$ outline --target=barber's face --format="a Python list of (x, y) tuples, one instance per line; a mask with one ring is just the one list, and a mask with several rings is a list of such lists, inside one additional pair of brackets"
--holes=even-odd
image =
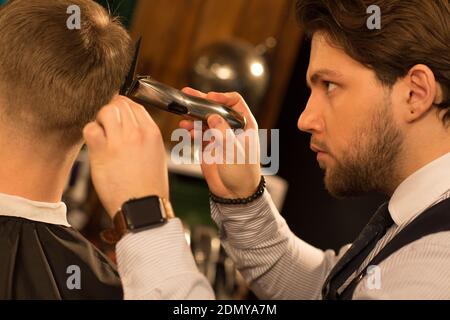
[(317, 153), (317, 160), (320, 166), (325, 172), (325, 186), (332, 195), (339, 197), (359, 195), (371, 191), (390, 192), (395, 181), (395, 168), (403, 141), (403, 136), (397, 125), (393, 114), (390, 90), (378, 82), (374, 72), (351, 58), (343, 51), (330, 45), (322, 33), (316, 33), (313, 38), (310, 62), (307, 77), (312, 92), (307, 105), (298, 122), (298, 128), (311, 134), (311, 148)]

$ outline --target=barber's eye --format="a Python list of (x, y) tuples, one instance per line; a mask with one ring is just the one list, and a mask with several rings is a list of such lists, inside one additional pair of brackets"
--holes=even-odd
[(327, 81), (325, 81), (324, 84), (327, 91), (329, 93), (336, 89), (337, 87), (337, 85), (335, 83)]

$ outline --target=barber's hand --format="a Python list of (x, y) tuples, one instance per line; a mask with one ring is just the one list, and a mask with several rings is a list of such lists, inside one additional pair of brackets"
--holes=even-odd
[[(237, 93), (221, 93), (211, 92), (206, 94), (191, 88), (184, 88), (183, 92), (189, 95), (200, 97), (223, 104), (230, 107), (244, 116), (247, 120), (246, 131), (251, 129), (254, 134), (255, 143), (250, 146), (232, 132), (227, 122), (221, 117), (217, 115), (211, 115), (208, 119), (208, 124), (209, 128), (220, 130), (223, 137), (226, 137), (226, 131), (229, 130), (233, 139), (234, 146), (244, 154), (245, 152), (245, 160), (244, 164), (227, 164), (225, 160), (223, 164), (208, 164), (202, 161), (201, 166), (204, 175), (211, 192), (220, 197), (227, 198), (244, 198), (252, 195), (257, 189), (261, 178), (260, 157), (258, 129), (257, 123), (249, 108), (243, 98)], [(184, 120), (180, 122), (179, 126), (190, 131), (192, 138), (203, 132), (195, 132), (193, 121), (189, 120)], [(224, 145), (223, 152), (223, 158), (226, 159), (226, 149)], [(257, 157), (252, 159), (248, 156), (252, 152)], [(223, 141), (216, 142), (223, 145)]]
[(84, 138), (88, 147), (92, 178), (96, 190), (106, 210), (111, 217), (119, 210), (123, 203), (133, 198), (138, 198), (153, 195), (168, 198), (169, 194), (166, 154), (160, 130), (148, 113), (142, 106), (122, 96), (115, 96), (111, 102), (100, 110), (95, 121), (86, 125), (83, 132)]

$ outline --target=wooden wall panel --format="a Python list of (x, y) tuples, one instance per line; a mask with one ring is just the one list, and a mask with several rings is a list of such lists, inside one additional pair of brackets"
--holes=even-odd
[[(269, 37), (277, 38), (278, 44), (268, 55), (272, 77), (270, 86), (262, 107), (265, 111), (258, 120), (261, 128), (271, 128), (275, 124), (297, 54), (302, 35), (294, 20), (294, 0), (140, 0), (137, 5), (135, 16), (132, 25), (132, 35), (136, 39), (140, 34), (143, 38), (140, 73), (150, 74), (158, 80), (178, 88), (187, 85), (187, 72), (199, 50), (210, 44), (221, 40), (233, 38), (241, 38), (255, 45), (262, 43)], [(151, 110), (152, 115), (160, 126), (167, 141), (170, 139), (170, 132), (176, 127), (180, 117), (155, 110)]]
[(278, 27), (285, 12), (288, 4), (292, 0), (276, 0), (277, 4), (275, 5), (273, 0), (246, 0), (247, 6), (240, 19), (238, 24), (236, 26), (235, 35), (239, 37), (247, 40), (255, 45), (262, 43), (269, 37), (277, 37), (279, 29)]
[(271, 57), (272, 78), (269, 87), (269, 91), (264, 102), (263, 109), (266, 111), (259, 117), (258, 121), (262, 128), (272, 128), (276, 125), (285, 95), (289, 84), (300, 47), (301, 40), (303, 39), (303, 33), (297, 24), (295, 13), (294, 6), (291, 2), (285, 9), (284, 15), (281, 19), (280, 29), (277, 38), (278, 43), (277, 48)]
[(201, 14), (198, 21), (196, 30), (192, 38), (192, 54), (195, 55), (199, 50), (212, 43), (233, 37), (234, 33), (235, 27), (239, 22), (247, 0), (216, 0), (212, 1), (204, 1), (202, 7)]

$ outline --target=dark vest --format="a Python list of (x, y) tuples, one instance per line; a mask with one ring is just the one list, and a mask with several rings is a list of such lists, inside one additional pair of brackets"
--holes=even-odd
[[(352, 299), (353, 294), (357, 286), (367, 273), (367, 268), (372, 265), (378, 265), (395, 252), (407, 245), (428, 235), (446, 231), (450, 231), (450, 198), (437, 203), (426, 210), (415, 219), (402, 230), (389, 242), (385, 246), (368, 264), (366, 268), (352, 280), (350, 284), (346, 287), (344, 291), (339, 294), (329, 292), (329, 281), (334, 279), (327, 279), (324, 285), (323, 292), (323, 298), (330, 300), (348, 300)], [(354, 265), (350, 263), (342, 269), (351, 268), (335, 275), (338, 277), (344, 275), (353, 274), (362, 264)], [(347, 279), (338, 279), (342, 284)]]

